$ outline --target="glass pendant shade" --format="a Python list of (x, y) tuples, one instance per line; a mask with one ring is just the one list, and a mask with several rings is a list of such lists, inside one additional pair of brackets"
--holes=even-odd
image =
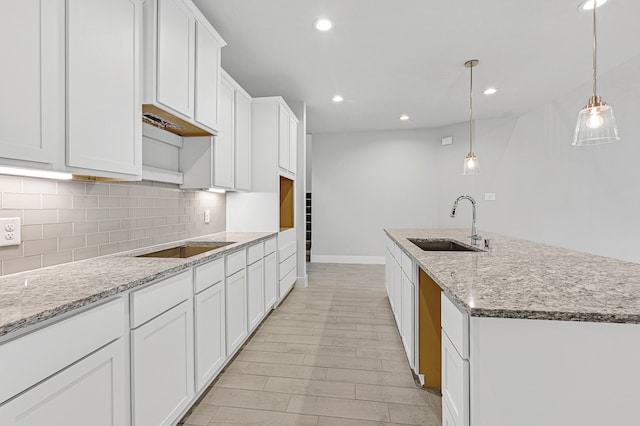
[(572, 144), (574, 146), (587, 146), (603, 144), (619, 141), (618, 130), (612, 107), (603, 102), (597, 96), (590, 99), (588, 105), (579, 112)]
[(465, 158), (463, 164), (463, 175), (479, 174), (480, 168), (479, 161), (473, 152), (469, 152)]

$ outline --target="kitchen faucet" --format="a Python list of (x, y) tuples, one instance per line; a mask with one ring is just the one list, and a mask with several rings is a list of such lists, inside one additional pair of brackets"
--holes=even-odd
[(476, 203), (474, 199), (470, 196), (466, 195), (462, 195), (455, 200), (451, 210), (450, 217), (454, 218), (456, 214), (456, 210), (458, 206), (459, 201), (463, 199), (469, 200), (472, 205), (472, 218), (471, 241), (473, 245), (478, 245), (482, 238), (477, 232), (476, 221)]

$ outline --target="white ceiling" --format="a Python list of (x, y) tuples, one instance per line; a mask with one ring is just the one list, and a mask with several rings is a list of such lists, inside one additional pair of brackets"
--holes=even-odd
[[(477, 58), (481, 62), (474, 70), (474, 111), (477, 118), (492, 118), (513, 115), (561, 95), (591, 79), (591, 14), (577, 11), (582, 0), (214, 0), (193, 0), (229, 44), (223, 49), (222, 65), (253, 97), (282, 95), (287, 101), (305, 101), (307, 105), (307, 131), (312, 133), (435, 127), (468, 120), (469, 70), (462, 65), (467, 59)], [(599, 71), (604, 72), (640, 54), (640, 0), (611, 0), (598, 9)], [(323, 34), (312, 29), (313, 20), (323, 16), (330, 17), (336, 24), (332, 31)], [(498, 87), (500, 92), (492, 96), (481, 95), (479, 90), (491, 85)], [(330, 100), (337, 92), (346, 100), (338, 105)], [(411, 115), (408, 122), (398, 121), (401, 114)]]

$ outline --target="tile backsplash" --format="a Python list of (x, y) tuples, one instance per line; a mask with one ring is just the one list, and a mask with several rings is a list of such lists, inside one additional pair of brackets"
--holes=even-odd
[[(117, 183), (62, 181), (0, 175), (0, 217), (21, 217), (22, 245), (0, 247), (0, 275), (35, 269), (182, 239), (224, 231), (226, 226), (226, 199), (224, 194), (199, 191), (181, 191), (176, 185), (152, 182), (121, 182)], [(211, 221), (208, 225), (204, 223), (204, 210), (211, 210)]]

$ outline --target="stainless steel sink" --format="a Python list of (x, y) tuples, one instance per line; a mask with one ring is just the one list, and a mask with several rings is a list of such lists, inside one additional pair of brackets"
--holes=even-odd
[(409, 238), (408, 240), (415, 245), (424, 251), (446, 251), (469, 252), (481, 252), (481, 249), (467, 245), (451, 239), (425, 239)]
[(213, 250), (221, 248), (236, 242), (212, 242), (210, 243), (186, 243), (173, 247), (137, 256), (135, 257), (174, 258), (187, 258)]

